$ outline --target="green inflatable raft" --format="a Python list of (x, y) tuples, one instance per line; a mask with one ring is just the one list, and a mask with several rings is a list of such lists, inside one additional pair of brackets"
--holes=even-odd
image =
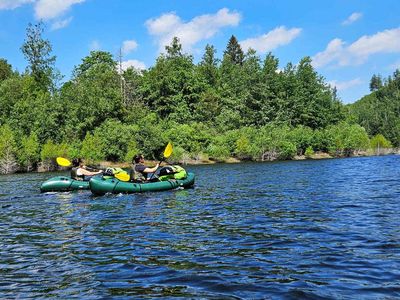
[(181, 187), (186, 188), (190, 187), (194, 184), (195, 178), (195, 174), (188, 172), (185, 179), (171, 179), (163, 181), (146, 183), (139, 183), (127, 182), (121, 181), (115, 178), (110, 178), (98, 176), (91, 178), (89, 182), (90, 189), (94, 195), (103, 195), (107, 193), (116, 193), (114, 194), (123, 193), (138, 193), (156, 191), (162, 191), (169, 190)]
[(75, 180), (69, 177), (63, 176), (58, 176), (49, 179), (42, 183), (41, 187), (40, 188), (41, 192), (61, 192), (65, 191), (84, 190), (88, 190), (89, 188), (89, 182), (87, 181)]

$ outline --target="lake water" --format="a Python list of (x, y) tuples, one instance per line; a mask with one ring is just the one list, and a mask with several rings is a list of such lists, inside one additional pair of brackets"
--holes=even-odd
[(224, 164), (186, 167), (197, 175), (194, 189), (132, 195), (109, 195), (94, 198), (89, 191), (39, 194), (40, 183), (50, 177), (64, 173), (19, 174), (0, 177), (0, 299), (20, 298), (137, 299), (148, 298), (207, 299), (391, 299), (400, 297), (400, 156), (384, 156), (358, 158), (267, 163)]

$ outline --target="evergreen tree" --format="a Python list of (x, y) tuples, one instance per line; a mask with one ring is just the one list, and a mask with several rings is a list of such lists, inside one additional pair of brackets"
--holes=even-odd
[(276, 119), (280, 108), (279, 104), (283, 102), (279, 98), (281, 94), (280, 88), (282, 87), (282, 74), (278, 70), (279, 60), (270, 53), (268, 53), (264, 61), (262, 70), (261, 79), (263, 83), (263, 88), (262, 93), (263, 93), (261, 109), (261, 115), (262, 123), (265, 124)]
[(156, 64), (147, 71), (143, 73), (143, 86), (141, 88), (144, 102), (151, 109), (157, 112), (162, 119), (176, 120), (178, 122), (188, 122), (193, 120), (195, 108), (201, 93), (205, 89), (196, 76), (195, 69), (192, 56), (181, 52), (182, 47), (178, 38), (175, 37), (170, 45), (166, 47), (166, 54), (162, 54), (156, 59)]
[(374, 74), (371, 79), (369, 85), (370, 91), (374, 91), (378, 90), (383, 86), (382, 79), (380, 75), (376, 75)]
[(235, 64), (242, 65), (244, 60), (244, 54), (242, 49), (239, 43), (234, 35), (232, 35), (231, 38), (230, 38), (225, 51), (224, 52), (224, 56), (227, 55), (228, 55), (230, 60)]
[(245, 125), (264, 125), (266, 121), (263, 114), (262, 107), (264, 104), (264, 86), (262, 80), (262, 70), (261, 65), (260, 58), (253, 49), (249, 49), (249, 50), (246, 54), (245, 59), (243, 65), (243, 74), (245, 85), (247, 87), (245, 95), (243, 99), (243, 106), (241, 114)]
[(12, 70), (12, 66), (9, 64), (8, 64), (7, 60), (0, 58), (0, 83), (6, 79), (12, 76), (13, 72)]
[(205, 52), (199, 65), (199, 70), (200, 74), (210, 86), (215, 87), (216, 87), (217, 82), (218, 78), (218, 59), (215, 58), (216, 49), (212, 46), (207, 44), (205, 48)]
[(174, 37), (170, 45), (165, 45), (166, 53), (167, 58), (172, 58), (179, 57), (183, 56), (182, 49), (182, 45), (178, 37)]

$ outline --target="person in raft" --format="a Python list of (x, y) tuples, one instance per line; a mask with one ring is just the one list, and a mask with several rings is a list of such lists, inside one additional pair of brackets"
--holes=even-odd
[(73, 167), (71, 170), (71, 178), (77, 180), (89, 181), (92, 176), (99, 174), (100, 174), (104, 171), (90, 171), (86, 169), (88, 168), (84, 165), (84, 161), (80, 158), (75, 158), (77, 159), (73, 159), (72, 163)]
[[(149, 167), (144, 164), (144, 156), (141, 154), (139, 154), (134, 156), (132, 160), (131, 181), (136, 182), (142, 182), (149, 181), (151, 177), (149, 178), (148, 179), (147, 174), (156, 172), (159, 166), (158, 162), (157, 165), (153, 167)], [(158, 179), (155, 175), (151, 181), (158, 181)]]

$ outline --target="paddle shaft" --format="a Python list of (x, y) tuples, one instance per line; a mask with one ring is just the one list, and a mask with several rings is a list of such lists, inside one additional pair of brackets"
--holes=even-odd
[(150, 182), (151, 180), (154, 176), (157, 171), (163, 161), (164, 160), (161, 160), (158, 165), (159, 165), (159, 166), (156, 170), (155, 172), (153, 172), (149, 180)]

